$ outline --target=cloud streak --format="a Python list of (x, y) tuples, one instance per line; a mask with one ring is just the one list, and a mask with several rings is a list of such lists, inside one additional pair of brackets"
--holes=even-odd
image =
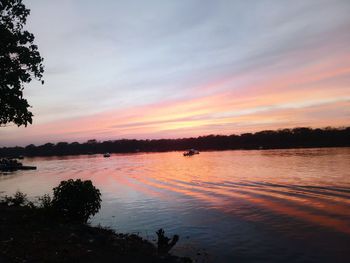
[(133, 138), (154, 138), (196, 136), (213, 133), (228, 134), (264, 129), (303, 126), (349, 125), (350, 63), (350, 19), (348, 15), (350, 8), (349, 1), (296, 1), (285, 3), (278, 1), (156, 1), (139, 2), (119, 1), (104, 1), (103, 5), (92, 1), (62, 1), (58, 4), (40, 0), (26, 3), (32, 10), (28, 28), (35, 34), (46, 65), (46, 86), (42, 87), (34, 83), (26, 89), (26, 95), (33, 106), (35, 117), (33, 126), (26, 128), (8, 127), (0, 130), (0, 145), (7, 145), (82, 140), (93, 138), (102, 139)]

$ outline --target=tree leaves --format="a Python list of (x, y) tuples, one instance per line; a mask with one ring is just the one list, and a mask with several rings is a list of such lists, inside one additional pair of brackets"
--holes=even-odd
[(30, 10), (25, 7), (21, 0), (2, 0), (0, 4), (0, 126), (5, 125), (12, 122), (19, 126), (24, 125), (31, 124), (33, 115), (29, 110), (30, 106), (27, 100), (23, 96), (24, 84), (30, 82), (34, 79), (40, 80), (43, 85), (42, 75), (44, 71), (43, 60), (38, 51), (38, 47), (34, 43), (34, 35), (23, 29), (28, 15), (30, 14)]

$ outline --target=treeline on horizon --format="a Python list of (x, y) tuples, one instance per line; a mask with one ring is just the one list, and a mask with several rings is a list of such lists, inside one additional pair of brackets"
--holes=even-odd
[(6, 147), (0, 148), (0, 157), (33, 156), (77, 155), (84, 154), (121, 153), (148, 152), (183, 151), (193, 148), (200, 151), (217, 150), (252, 149), (270, 149), (293, 148), (332, 147), (350, 147), (350, 127), (334, 128), (329, 127), (325, 128), (318, 128), (314, 129), (305, 127), (293, 128), (295, 129), (266, 130), (254, 133), (246, 133), (239, 135), (212, 135), (196, 137), (176, 139), (156, 139), (148, 140), (124, 139), (99, 142), (95, 140), (89, 140), (85, 143), (71, 142), (73, 143), (61, 142), (55, 144), (48, 143), (38, 146), (31, 144), (25, 147)]

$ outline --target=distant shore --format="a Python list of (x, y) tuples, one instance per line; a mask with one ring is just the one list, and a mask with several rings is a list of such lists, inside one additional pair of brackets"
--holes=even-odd
[(53, 156), (76, 155), (93, 154), (114, 153), (162, 152), (173, 151), (185, 151), (193, 148), (200, 151), (238, 150), (279, 149), (304, 148), (339, 147), (350, 147), (350, 127), (336, 128), (319, 128), (315, 129), (303, 127), (293, 129), (267, 130), (254, 133), (246, 133), (239, 135), (212, 135), (196, 137), (176, 139), (161, 139), (147, 140), (125, 139), (104, 141), (100, 142), (94, 139), (84, 143), (74, 142), (70, 143), (66, 142), (60, 142), (55, 144), (49, 143), (37, 146), (32, 144), (25, 147), (4, 147), (0, 148), (0, 157), (10, 157), (15, 158), (19, 156), (25, 156), (29, 157), (40, 156)]

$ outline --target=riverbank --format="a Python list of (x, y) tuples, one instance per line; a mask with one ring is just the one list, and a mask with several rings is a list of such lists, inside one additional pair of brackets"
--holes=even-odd
[(350, 127), (333, 128), (313, 129), (305, 127), (301, 127), (292, 129), (268, 130), (252, 133), (246, 133), (238, 135), (212, 135), (187, 138), (171, 139), (160, 139), (144, 140), (124, 139), (104, 141), (90, 140), (84, 143), (72, 142), (47, 143), (42, 145), (36, 146), (32, 144), (25, 147), (4, 147), (0, 148), (0, 157), (13, 157), (24, 156), (28, 157), (43, 156), (61, 156), (91, 154), (118, 153), (160, 152), (177, 151), (185, 151), (192, 148), (201, 151), (236, 150), (284, 149), (301, 148), (347, 147), (350, 147)]
[(11, 207), (4, 204), (0, 204), (0, 262), (158, 262), (191, 262), (191, 260), (170, 255), (162, 256), (158, 255), (156, 246), (152, 243), (136, 235), (124, 234), (118, 234), (111, 230), (100, 227), (93, 227), (85, 224), (65, 223), (50, 219), (46, 215), (44, 209), (39, 208), (21, 207)]

